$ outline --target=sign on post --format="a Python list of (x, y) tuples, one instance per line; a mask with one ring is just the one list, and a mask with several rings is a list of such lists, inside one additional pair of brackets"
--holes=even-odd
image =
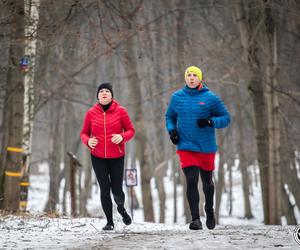
[(29, 57), (27, 56), (25, 56), (21, 58), (19, 64), (20, 70), (24, 72), (28, 72), (29, 70)]
[(125, 169), (125, 178), (126, 186), (129, 187), (137, 186), (137, 171), (134, 167), (133, 169)]
[(132, 221), (133, 219), (133, 187), (136, 186), (137, 186), (137, 169), (133, 168), (131, 169), (125, 169), (125, 180), (126, 186), (130, 188), (131, 204), (131, 211)]

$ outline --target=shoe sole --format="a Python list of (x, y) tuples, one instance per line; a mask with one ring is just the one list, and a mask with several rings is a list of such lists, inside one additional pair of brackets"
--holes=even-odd
[(198, 228), (194, 227), (189, 227), (190, 230), (203, 230), (203, 227), (200, 228), (196, 227)]
[(203, 228), (202, 224), (201, 226), (198, 226), (194, 225), (196, 226), (190, 225), (189, 228), (191, 230), (202, 230)]

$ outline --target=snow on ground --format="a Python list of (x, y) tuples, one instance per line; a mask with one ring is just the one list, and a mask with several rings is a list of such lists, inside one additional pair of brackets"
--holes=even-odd
[[(177, 223), (173, 223), (173, 186), (168, 173), (164, 180), (167, 194), (166, 211), (166, 224), (144, 222), (142, 209), (134, 210), (134, 221), (132, 225), (128, 226), (123, 225), (120, 216), (114, 211), (115, 230), (111, 232), (104, 232), (100, 229), (106, 224), (100, 204), (100, 195), (98, 185), (93, 185), (92, 196), (87, 205), (88, 211), (94, 217), (88, 218), (78, 218), (64, 217), (54, 218), (46, 217), (42, 212), (47, 200), (47, 196), (49, 179), (46, 166), (42, 166), (44, 174), (31, 176), (28, 208), (31, 215), (18, 216), (8, 215), (0, 215), (0, 250), (5, 249), (122, 249), (231, 249), (300, 249), (293, 237), (294, 226), (263, 226), (263, 219), (260, 187), (253, 185), (253, 194), (250, 198), (254, 218), (250, 220), (243, 219), (244, 208), (242, 196), (241, 179), (240, 173), (234, 167), (233, 176), (233, 207), (232, 214), (228, 215), (228, 192), (222, 196), (220, 215), (220, 223), (215, 230), (207, 230), (205, 226), (205, 217), (200, 218), (204, 225), (204, 230), (198, 231), (189, 230), (183, 216), (183, 204), (182, 186), (178, 186), (178, 199), (177, 203), (178, 215)], [(158, 204), (158, 196), (153, 179), (151, 182), (154, 208), (155, 212), (155, 221), (158, 222), (159, 211)], [(141, 186), (134, 188), (141, 203)], [(57, 208), (61, 211), (61, 205)]]
[(116, 249), (130, 250), (139, 249), (218, 249), (300, 249), (300, 247), (293, 239), (294, 226), (218, 226), (213, 230), (190, 231), (187, 225), (173, 225), (153, 223), (134, 223), (129, 226), (124, 226), (119, 217), (116, 223), (116, 229), (111, 232), (102, 232), (101, 228), (105, 222), (103, 219), (89, 218), (51, 218), (43, 216), (9, 216), (2, 216), (0, 220), (0, 249), (102, 249), (100, 250)]
[[(250, 200), (252, 213), (254, 217), (253, 219), (244, 219), (244, 205), (242, 185), (242, 177), (237, 165), (233, 167), (233, 188), (232, 192), (233, 200), (232, 213), (233, 214), (229, 215), (229, 192), (223, 193), (221, 202), (220, 217), (220, 224), (225, 225), (263, 225), (263, 211), (261, 193), (261, 189), (259, 179), (257, 185), (253, 181), (252, 187), (252, 191), (253, 195), (250, 195)], [(229, 181), (228, 170), (224, 180), (228, 183)], [(259, 173), (256, 174), (259, 176)], [(251, 178), (254, 179), (254, 177)]]
[[(243, 218), (244, 211), (243, 196), (242, 192), (240, 171), (236, 168), (233, 169), (233, 208), (231, 216), (228, 213), (228, 193), (223, 193), (220, 212), (220, 225), (263, 225), (263, 218), (261, 196), (260, 185), (253, 185), (253, 196), (250, 196), (251, 205), (254, 218), (249, 220)], [(28, 210), (32, 212), (42, 212), (47, 200), (49, 178), (48, 173), (48, 169), (46, 165), (42, 165), (40, 169), (43, 174), (39, 175), (30, 175), (30, 186), (28, 206)], [(171, 173), (167, 170), (167, 175), (164, 179), (166, 194), (166, 215), (165, 222), (168, 224), (173, 224), (174, 209), (173, 198), (173, 184), (170, 177)], [(100, 193), (98, 185), (93, 185), (92, 192), (92, 197), (88, 201), (87, 208), (90, 214), (95, 217), (102, 217), (103, 213), (100, 204)], [(183, 196), (182, 194), (183, 190), (181, 185), (178, 185), (177, 190), (178, 199), (177, 202), (177, 214), (178, 212), (177, 224), (184, 224), (185, 220), (183, 216)], [(152, 188), (153, 204), (155, 215), (155, 221), (159, 223), (159, 202), (158, 193), (155, 187), (154, 179), (152, 177), (151, 184)], [(134, 217), (136, 222), (143, 222), (143, 209), (138, 209), (134, 211)], [(141, 186), (139, 184), (135, 189), (140, 204), (142, 204)], [(127, 204), (127, 208), (129, 208), (129, 201), (128, 192), (125, 192)], [(70, 211), (70, 199), (67, 202), (67, 211)], [(61, 213), (62, 209), (60, 205), (57, 208)], [(124, 184), (124, 192), (127, 189)], [(62, 192), (60, 192), (60, 198), (62, 198)], [(228, 175), (224, 177), (228, 180)], [(93, 173), (93, 180), (95, 177)]]

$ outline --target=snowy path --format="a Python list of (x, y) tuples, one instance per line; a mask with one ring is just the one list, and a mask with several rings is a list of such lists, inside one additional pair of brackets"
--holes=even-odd
[(149, 223), (135, 223), (126, 228), (120, 221), (116, 221), (116, 230), (109, 233), (101, 231), (101, 228), (106, 221), (95, 218), (81, 218), (75, 219), (67, 218), (50, 218), (42, 216), (29, 217), (3, 216), (0, 219), (0, 249), (99, 249), (103, 250), (116, 249), (128, 250), (141, 249), (240, 249), (300, 249), (300, 245), (295, 242), (293, 235), (294, 226), (217, 226), (215, 230), (210, 231), (205, 228), (201, 231), (189, 231), (187, 225), (168, 225)]
[(300, 246), (293, 239), (292, 228), (256, 226), (220, 226), (212, 231), (205, 230), (199, 231), (188, 231), (186, 225), (184, 230), (169, 230), (157, 232), (153, 231), (137, 232), (133, 230), (127, 233), (117, 233), (114, 237), (98, 243), (88, 245), (88, 248), (105, 250), (114, 249), (132, 250), (149, 249), (176, 249), (180, 250), (187, 249), (216, 249), (220, 250), (237, 249), (300, 249)]

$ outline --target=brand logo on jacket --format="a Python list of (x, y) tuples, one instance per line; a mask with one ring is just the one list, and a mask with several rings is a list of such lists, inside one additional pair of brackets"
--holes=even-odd
[(203, 105), (205, 105), (205, 102), (198, 102), (198, 104)]

